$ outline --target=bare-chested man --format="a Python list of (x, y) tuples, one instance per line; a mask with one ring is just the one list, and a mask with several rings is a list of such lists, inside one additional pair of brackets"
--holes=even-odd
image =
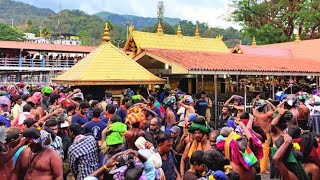
[(29, 139), (28, 141), (30, 142), (29, 147), (24, 150), (20, 155), (17, 161), (16, 165), (10, 178), (11, 180), (22, 179), (30, 179), (53, 180), (51, 179), (58, 180), (62, 180), (63, 178), (62, 160), (59, 156), (53, 149), (49, 148), (52, 141), (51, 134), (44, 130), (39, 131), (35, 128), (31, 127), (32, 128), (27, 129), (23, 132), (23, 136)]
[[(274, 142), (277, 148), (278, 148), (276, 152), (273, 157), (273, 161), (276, 165), (279, 172), (283, 179), (288, 180), (309, 179), (309, 178), (305, 172), (305, 171), (301, 165), (299, 166), (300, 161), (292, 162), (292, 158), (295, 159), (294, 154), (293, 156), (291, 152), (292, 150), (292, 138), (287, 134), (283, 134)], [(288, 164), (288, 157), (292, 155), (290, 164), (289, 162)]]
[(184, 117), (185, 124), (188, 124), (189, 120), (189, 114), (194, 113), (195, 113), (195, 110), (193, 106), (192, 105), (193, 101), (191, 96), (189, 95), (185, 95), (184, 98), (179, 101), (180, 106), (184, 107), (186, 112), (185, 113), (185, 119)]
[[(236, 95), (232, 95), (224, 104), (224, 106), (230, 106), (230, 109), (234, 109), (235, 111), (233, 116), (240, 118), (240, 116), (244, 111), (243, 101), (243, 97)], [(234, 101), (232, 105), (230, 105), (230, 103), (233, 99)]]
[(292, 112), (283, 108), (282, 108), (278, 110), (278, 113), (276, 117), (275, 116), (271, 122), (271, 136), (272, 142), (275, 142), (278, 138), (280, 136), (286, 133), (283, 132), (286, 131), (286, 130), (288, 126), (288, 122), (292, 119), (293, 115)]
[[(270, 130), (271, 126), (270, 123), (272, 120), (273, 113), (276, 109), (276, 108), (273, 104), (268, 101), (266, 101), (261, 99), (253, 103), (253, 106), (252, 111), (255, 118), (259, 125), (265, 133), (267, 136), (267, 140), (264, 142), (263, 147), (263, 157), (261, 160), (260, 165), (261, 169), (261, 173), (263, 173), (267, 172), (268, 166), (269, 153), (270, 149), (269, 147), (270, 137)], [(267, 112), (264, 112), (265, 106), (268, 105), (271, 107), (271, 110)]]
[(183, 129), (183, 133), (181, 137), (180, 141), (176, 148), (176, 152), (181, 153), (183, 153), (185, 148), (186, 148), (186, 145), (192, 141), (193, 141), (193, 136), (192, 134), (188, 132), (188, 130), (193, 120), (194, 120), (199, 116), (195, 113), (190, 113), (188, 119), (189, 117), (189, 122), (187, 123)]
[(188, 130), (189, 132), (193, 134), (194, 138), (194, 140), (187, 145), (182, 156), (180, 167), (180, 174), (183, 175), (185, 174), (185, 171), (189, 168), (185, 166), (189, 164), (189, 160), (193, 152), (197, 150), (207, 151), (212, 150), (212, 147), (209, 140), (207, 138), (208, 133), (209, 135), (210, 129), (209, 127), (206, 123), (206, 121), (204, 117), (200, 116), (194, 120)]
[(43, 115), (42, 113), (38, 108), (37, 110), (38, 105), (38, 102), (36, 98), (34, 97), (30, 97), (27, 99), (27, 103), (30, 105), (31, 105), (32, 108), (30, 112), (34, 117), (34, 118), (37, 122)]
[(280, 103), (277, 107), (279, 107), (289, 110), (292, 114), (292, 119), (288, 122), (288, 126), (295, 125), (299, 124), (297, 122), (299, 114), (298, 108), (296, 106), (296, 97), (292, 94), (288, 96), (287, 99)]
[(300, 92), (297, 94), (297, 98), (299, 103), (298, 112), (299, 112), (297, 120), (298, 122), (299, 127), (305, 130), (309, 129), (308, 128), (308, 124), (307, 126), (310, 116), (310, 109), (305, 105), (305, 101), (308, 96), (308, 94), (304, 92)]
[(171, 105), (167, 105), (165, 118), (166, 124), (165, 132), (168, 133), (172, 132), (170, 130), (174, 125), (175, 127), (176, 121), (176, 117), (173, 111), (173, 104), (169, 104)]
[[(3, 126), (0, 126), (0, 136), (0, 179), (3, 180), (9, 180), (12, 172), (15, 165), (15, 158), (13, 158), (15, 154), (18, 150), (21, 147), (25, 144), (25, 140), (21, 139), (21, 137), (19, 137), (20, 131), (18, 128), (15, 128), (11, 127), (7, 129)], [(3, 142), (4, 139), (7, 142)], [(5, 136), (7, 137), (2, 137)]]

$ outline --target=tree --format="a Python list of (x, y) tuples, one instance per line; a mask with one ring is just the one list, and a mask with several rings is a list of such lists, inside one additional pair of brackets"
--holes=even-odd
[(308, 39), (320, 37), (320, 1), (308, 0), (297, 0), (293, 1), (283, 0), (234, 0), (232, 5), (235, 10), (231, 14), (231, 20), (238, 22), (243, 26), (242, 34), (251, 39), (254, 35), (260, 44), (265, 44), (289, 41), (289, 40), (294, 39), (295, 32), (299, 34), (304, 39)]
[(41, 30), (41, 32), (40, 36), (45, 38), (46, 40), (50, 39), (51, 35), (51, 31), (50, 30), (47, 26), (45, 27)]
[(13, 28), (7, 24), (3, 23), (0, 23), (0, 40), (13, 41), (22, 41), (24, 38), (24, 34)]
[(90, 42), (89, 36), (88, 32), (84, 30), (81, 30), (77, 32), (77, 35), (79, 35), (81, 39), (81, 45), (88, 46)]

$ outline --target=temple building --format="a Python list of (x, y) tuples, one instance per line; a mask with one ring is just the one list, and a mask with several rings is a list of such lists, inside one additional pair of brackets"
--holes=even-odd
[(124, 88), (121, 86), (125, 86), (136, 85), (134, 86), (157, 84), (164, 84), (166, 81), (158, 77), (151, 73), (133, 60), (110, 42), (108, 23), (106, 26), (102, 44), (80, 61), (62, 74), (52, 80), (55, 83), (64, 85), (79, 86), (84, 86), (91, 87), (91, 92), (94, 85), (100, 90), (104, 88), (103, 92), (106, 88), (105, 86), (117, 86), (120, 88), (112, 88), (119, 93), (115, 93), (119, 95)]
[[(183, 35), (180, 25), (178, 26), (176, 35), (172, 35), (164, 34), (161, 25), (159, 24), (156, 33), (151, 33), (136, 31), (132, 25), (129, 29), (129, 37), (125, 45), (124, 50), (127, 54), (149, 71), (158, 76), (166, 79), (167, 83), (171, 85), (172, 89), (179, 88), (192, 94), (196, 94), (203, 90), (210, 94), (215, 94), (215, 100), (219, 99), (222, 101), (231, 94), (237, 93), (243, 95), (250, 92), (252, 97), (263, 90), (263, 86), (273, 86), (278, 79), (293, 79), (293, 77), (299, 77), (293, 80), (304, 79), (310, 77), (316, 79), (320, 74), (320, 64), (314, 59), (303, 57), (297, 47), (294, 51), (291, 48), (295, 47), (294, 43), (309, 44), (308, 41), (304, 41), (294, 42), (279, 47), (275, 45), (257, 46), (254, 39), (252, 46), (237, 46), (231, 52), (223, 42), (223, 36), (219, 36), (215, 38), (202, 38), (198, 28), (196, 28), (193, 37)], [(274, 87), (270, 94), (274, 94)], [(313, 47), (313, 53), (316, 52)]]

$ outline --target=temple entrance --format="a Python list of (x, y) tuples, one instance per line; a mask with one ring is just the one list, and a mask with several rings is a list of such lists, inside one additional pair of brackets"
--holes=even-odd
[(187, 92), (191, 94), (195, 94), (196, 92), (196, 79), (192, 78), (182, 78), (179, 82), (179, 90), (180, 88), (183, 92)]

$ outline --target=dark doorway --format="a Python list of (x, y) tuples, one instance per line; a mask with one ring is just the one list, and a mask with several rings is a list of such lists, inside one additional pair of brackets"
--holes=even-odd
[(188, 92), (188, 79), (186, 78), (184, 78), (180, 80), (179, 85), (179, 89), (180, 89), (184, 92)]

